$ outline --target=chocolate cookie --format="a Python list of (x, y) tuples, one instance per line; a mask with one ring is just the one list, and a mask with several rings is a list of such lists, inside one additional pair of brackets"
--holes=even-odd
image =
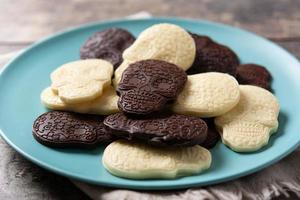
[(239, 61), (237, 55), (228, 47), (224, 45), (218, 44), (208, 37), (195, 34), (191, 34), (195, 42), (196, 46), (196, 56), (193, 64), (187, 71), (188, 75), (206, 72), (218, 72), (227, 73), (231, 75), (236, 76), (236, 68), (238, 64), (239, 66)]
[(237, 68), (237, 79), (240, 84), (255, 85), (264, 88), (268, 90), (271, 90), (270, 84), (272, 79), (272, 77), (268, 70), (262, 66), (254, 64), (242, 64), (244, 65), (239, 65)]
[(113, 133), (119, 137), (124, 138), (128, 140), (136, 139), (152, 145), (159, 146), (192, 146), (197, 144), (201, 144), (206, 138), (207, 132), (207, 125), (202, 119), (195, 117), (181, 115), (168, 113), (152, 115), (146, 118), (135, 117), (137, 118), (127, 116), (123, 113), (116, 113), (105, 118), (104, 124), (113, 129)]
[(113, 138), (110, 129), (103, 124), (104, 116), (94, 115), (86, 115), (60, 111), (51, 111), (41, 115), (34, 121), (33, 128), (33, 135), (36, 140), (42, 144), (53, 147), (94, 147), (100, 144), (112, 142)]
[(118, 103), (119, 109), (127, 113), (134, 114), (141, 114), (143, 115), (162, 110), (168, 102), (173, 101), (178, 95), (182, 90), (187, 80), (187, 76), (185, 72), (181, 69), (175, 65), (164, 61), (154, 60), (142, 60), (129, 65), (129, 66), (123, 73), (121, 79), (117, 88), (117, 91), (120, 96)]
[(194, 41), (196, 45), (196, 59), (197, 57), (197, 52), (200, 52), (201, 49), (208, 46), (208, 45), (216, 43), (210, 38), (210, 37), (202, 35), (198, 35), (193, 33), (190, 33), (190, 34), (194, 40)]
[(208, 127), (206, 140), (200, 145), (204, 147), (210, 149), (214, 147), (220, 139), (220, 136), (218, 132), (215, 127), (214, 120), (214, 118), (206, 118), (204, 119), (203, 119), (206, 123)]
[(123, 51), (131, 45), (135, 40), (134, 36), (126, 30), (118, 28), (110, 28), (103, 31), (98, 32), (91, 36), (83, 45), (80, 50), (80, 55), (81, 59), (85, 59), (98, 58), (106, 60), (112, 63), (115, 69), (123, 62), (122, 55)]

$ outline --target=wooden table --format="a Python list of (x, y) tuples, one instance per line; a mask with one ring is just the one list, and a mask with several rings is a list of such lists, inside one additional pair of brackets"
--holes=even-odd
[[(44, 1), (38, 0), (0, 0), (0, 55), (19, 50), (42, 38), (55, 32), (63, 30), (70, 27), (79, 25), (90, 22), (114, 18), (118, 18), (144, 10), (156, 16), (173, 16), (205, 19), (224, 23), (243, 28), (257, 33), (274, 41), (295, 55), (300, 58), (300, 0), (259, 0), (245, 1), (237, 0), (205, 0), (201, 1), (197, 0), (153, 0), (149, 1), (137, 0), (101, 0), (97, 1), (89, 0), (71, 0), (67, 1), (53, 0)], [(40, 168), (26, 160), (13, 150), (0, 138), (1, 161), (0, 164), (0, 199), (23, 199), (27, 200), (38, 199), (87, 199), (89, 198), (71, 184), (67, 179), (54, 174)]]

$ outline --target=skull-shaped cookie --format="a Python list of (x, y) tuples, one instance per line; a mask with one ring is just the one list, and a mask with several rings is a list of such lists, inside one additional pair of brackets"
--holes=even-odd
[(123, 72), (128, 66), (128, 64), (138, 61), (148, 59), (153, 59), (160, 60), (172, 63), (176, 65), (183, 70), (187, 70), (193, 63), (195, 57), (196, 51), (195, 43), (193, 39), (190, 34), (180, 27), (176, 25), (172, 24), (168, 24), (164, 23), (151, 26), (142, 32), (133, 44), (123, 52), (123, 58), (124, 60), (122, 64), (115, 72), (115, 85), (118, 83)]
[(255, 85), (266, 89), (270, 91), (271, 89), (270, 82), (271, 84), (272, 77), (269, 71), (264, 67), (260, 65), (254, 64), (242, 64), (237, 67), (237, 79), (240, 84), (247, 85)]
[(147, 143), (154, 146), (175, 146), (179, 147), (188, 146), (193, 146), (198, 144), (202, 144), (207, 138), (207, 126), (205, 122), (201, 119), (197, 117), (188, 116), (168, 113), (160, 113), (149, 116), (143, 118), (131, 117), (127, 116), (123, 113), (115, 113), (117, 114), (110, 115), (106, 118), (104, 124), (113, 130), (113, 132), (117, 137), (124, 138), (128, 140), (138, 140), (142, 142)]
[(113, 72), (113, 68), (112, 64), (104, 60), (98, 59), (89, 59), (85, 60), (81, 60), (68, 63), (63, 65), (51, 73), (51, 79), (52, 83), (51, 86), (52, 90), (61, 98), (61, 100), (69, 104), (73, 104), (80, 103), (92, 100), (101, 95), (104, 88), (111, 84), (111, 77)]
[(176, 113), (187, 115), (191, 115), (201, 117), (213, 117), (221, 115), (232, 109), (239, 101), (240, 94), (239, 87), (238, 83), (234, 77), (228, 74), (216, 72), (209, 72), (205, 73), (197, 74), (193, 75), (189, 75), (187, 82), (182, 92), (178, 96), (175, 103), (173, 105), (172, 110)]
[(110, 28), (96, 33), (90, 37), (88, 39), (80, 49), (80, 55), (81, 59), (89, 59), (98, 58), (106, 60), (110, 62), (114, 66), (115, 70), (121, 63), (123, 61), (122, 56), (123, 51), (127, 48), (134, 42), (135, 38), (131, 34), (131, 33), (126, 30), (119, 28)]
[(118, 97), (113, 87), (112, 86), (108, 86), (108, 87), (104, 89), (103, 94), (95, 99), (94, 100), (81, 103), (73, 104), (67, 104), (61, 100), (59, 96), (52, 91), (51, 87), (45, 88), (41, 94), (41, 100), (44, 105), (48, 108), (50, 109), (57, 110), (70, 111), (80, 113), (86, 113), (90, 114), (107, 115), (119, 112), (119, 110), (117, 105)]
[(106, 144), (112, 141), (113, 137), (110, 129), (103, 124), (104, 116), (98, 115), (84, 115), (70, 112), (58, 111), (51, 111), (45, 113), (41, 115), (34, 121), (33, 128), (33, 135), (36, 140), (42, 144), (53, 147), (95, 147), (100, 144)]
[(214, 41), (209, 37), (195, 34), (191, 34), (195, 42), (196, 46), (196, 54), (194, 62), (192, 66), (188, 69), (187, 74), (194, 74), (208, 72), (218, 72), (227, 73), (233, 76), (236, 76), (236, 69), (239, 62), (238, 56), (236, 55), (234, 51), (227, 46), (219, 44)]
[(136, 114), (148, 114), (153, 112), (162, 110), (168, 102), (173, 101), (182, 90), (184, 86), (187, 79), (186, 73), (175, 65), (164, 61), (154, 60), (144, 60), (132, 64), (125, 70), (123, 74), (120, 82), (118, 86), (117, 90), (120, 96), (118, 103), (119, 109), (127, 113)]
[(102, 161), (105, 168), (114, 175), (126, 178), (137, 179), (163, 178), (168, 179), (180, 176), (197, 174), (209, 168), (212, 160), (210, 152), (206, 149), (198, 145), (190, 147), (162, 148), (149, 146), (142, 143), (129, 142), (122, 140), (118, 140), (108, 145), (104, 151)]
[(218, 129), (221, 134), (223, 143), (225, 144), (235, 151), (240, 152), (246, 152), (255, 151), (259, 149), (268, 143), (269, 138), (271, 134), (277, 131), (278, 125), (279, 104), (276, 98), (273, 94), (266, 90), (262, 88), (256, 86), (244, 85), (240, 85), (240, 94), (241, 92), (240, 100), (236, 107), (231, 110), (223, 115), (215, 118), (215, 123)]

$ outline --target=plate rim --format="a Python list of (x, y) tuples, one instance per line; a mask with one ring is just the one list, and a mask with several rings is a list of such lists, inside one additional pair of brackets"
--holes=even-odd
[[(238, 173), (229, 176), (208, 181), (204, 183), (186, 182), (179, 182), (168, 186), (152, 185), (151, 186), (142, 184), (127, 184), (111, 182), (109, 183), (105, 181), (101, 180), (92, 180), (88, 179), (83, 176), (56, 167), (48, 164), (45, 162), (33, 157), (28, 153), (24, 151), (11, 141), (3, 131), (0, 126), (0, 134), (4, 141), (10, 145), (10, 146), (27, 159), (40, 166), (50, 171), (66, 177), (73, 178), (82, 181), (99, 185), (121, 188), (129, 188), (139, 190), (163, 190), (170, 189), (187, 188), (199, 186), (203, 185), (207, 186), (209, 185), (236, 179), (237, 178), (251, 174), (271, 165), (285, 157), (296, 149), (300, 144), (300, 140), (288, 149), (289, 150), (261, 165), (252, 169)], [(2, 77), (6, 70), (16, 62), (23, 56), (32, 49), (39, 45), (43, 43), (51, 40), (74, 31), (78, 31), (96, 26), (103, 26), (116, 23), (146, 21), (170, 21), (188, 23), (200, 23), (219, 27), (227, 29), (233, 29), (244, 32), (260, 39), (261, 39), (275, 47), (278, 48), (286, 54), (297, 63), (300, 65), (299, 61), (294, 55), (290, 53), (285, 49), (268, 39), (247, 30), (224, 24), (216, 22), (205, 20), (185, 18), (173, 17), (152, 17), (145, 19), (131, 19), (123, 18), (111, 20), (107, 20), (98, 22), (94, 22), (82, 25), (71, 27), (42, 38), (36, 42), (27, 47), (22, 50), (14, 57), (0, 69), (0, 77)]]

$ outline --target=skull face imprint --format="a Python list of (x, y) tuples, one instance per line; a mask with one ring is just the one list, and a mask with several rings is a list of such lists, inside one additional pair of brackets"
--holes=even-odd
[(174, 178), (179, 176), (197, 174), (207, 169), (211, 166), (212, 158), (211, 153), (206, 149), (199, 145), (195, 145), (191, 147), (177, 148), (162, 148), (154, 147), (137, 142), (131, 142), (124, 140), (118, 140), (109, 144), (104, 151), (102, 159), (102, 162), (105, 168), (113, 175), (126, 178), (139, 179), (168, 178)]
[(193, 146), (198, 144), (202, 144), (205, 139), (206, 141), (207, 131), (207, 126), (205, 122), (201, 119), (197, 117), (187, 116), (163, 112), (163, 113), (152, 114), (151, 117), (143, 118), (135, 118), (126, 116), (124, 113), (117, 113), (109, 116), (105, 118), (104, 124), (109, 127), (118, 138), (124, 138), (127, 140), (138, 140), (142, 142), (147, 143), (154, 146), (174, 146), (178, 147), (183, 146)]
[(146, 114), (161, 110), (165, 105), (167, 103), (175, 99), (182, 90), (187, 79), (186, 73), (175, 65), (167, 62), (155, 60), (144, 60), (132, 64), (126, 69), (122, 75), (122, 77), (117, 89), (120, 96), (118, 103), (119, 108), (123, 111), (127, 113), (138, 114)]
[(150, 59), (160, 60), (168, 62), (174, 64), (180, 68), (186, 70), (191, 67), (194, 61), (196, 52), (195, 42), (188, 32), (182, 28), (173, 24), (164, 23), (160, 24), (156, 24), (142, 31), (134, 43), (124, 51), (122, 55), (123, 59), (123, 63), (116, 69), (114, 76), (114, 84), (117, 85), (120, 81), (122, 74), (127, 67), (132, 63), (143, 60)]
[(271, 134), (277, 131), (278, 125), (279, 104), (277, 100), (273, 94), (266, 90), (262, 88), (256, 86), (244, 85), (240, 85), (241, 96), (240, 101), (237, 106), (225, 114), (216, 118), (215, 119), (215, 123), (218, 129), (221, 133), (223, 143), (227, 145), (235, 151), (242, 152), (247, 152), (254, 151), (259, 149), (268, 143), (269, 138)]
[(95, 147), (100, 144), (108, 143), (112, 141), (113, 137), (110, 130), (103, 124), (104, 116), (98, 115), (84, 115), (70, 112), (58, 111), (49, 111), (39, 116), (34, 122), (32, 131), (35, 139), (42, 144), (52, 147)]

